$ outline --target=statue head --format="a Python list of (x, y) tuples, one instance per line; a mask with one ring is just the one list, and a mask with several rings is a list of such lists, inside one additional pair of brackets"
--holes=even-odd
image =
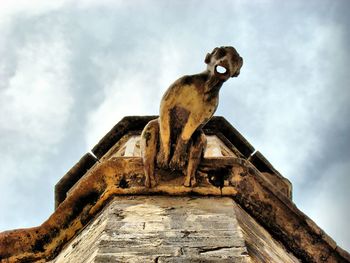
[(219, 47), (215, 48), (212, 52), (207, 54), (205, 60), (206, 65), (207, 63), (207, 70), (213, 75), (224, 81), (231, 77), (237, 77), (243, 64), (243, 60), (238, 53), (233, 47), (228, 46), (226, 47)]

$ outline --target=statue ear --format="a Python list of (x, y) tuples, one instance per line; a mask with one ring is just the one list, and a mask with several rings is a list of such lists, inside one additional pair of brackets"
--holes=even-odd
[(205, 58), (205, 61), (204, 61), (207, 65), (209, 63), (211, 58), (211, 54), (209, 53), (208, 52)]

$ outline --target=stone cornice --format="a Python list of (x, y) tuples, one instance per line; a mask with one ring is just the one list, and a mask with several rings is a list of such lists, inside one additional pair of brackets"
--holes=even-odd
[(1, 262), (11, 262), (46, 261), (53, 258), (62, 248), (72, 238), (97, 215), (113, 196), (120, 195), (194, 195), (207, 195), (230, 196), (258, 221), (274, 236), (304, 262), (350, 262), (349, 254), (343, 250), (310, 219), (297, 208), (290, 199), (279, 191), (247, 160), (240, 158), (207, 158), (202, 161), (200, 168), (203, 172), (199, 177), (198, 186), (190, 188), (182, 186), (182, 177), (167, 172), (168, 176), (161, 175), (162, 179), (156, 187), (150, 189), (143, 187), (143, 167), (141, 159), (136, 157), (128, 158), (113, 158), (97, 164), (84, 175), (70, 191), (65, 200), (60, 204), (52, 215), (39, 227), (2, 232), (0, 236), (0, 256)]

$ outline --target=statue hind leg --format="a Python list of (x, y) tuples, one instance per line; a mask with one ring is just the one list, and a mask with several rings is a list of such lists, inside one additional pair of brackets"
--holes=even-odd
[(159, 135), (159, 125), (158, 118), (149, 122), (142, 131), (140, 144), (142, 161), (143, 161), (145, 177), (145, 187), (153, 187), (157, 185), (157, 181), (155, 175), (155, 166), (157, 153), (158, 149)]

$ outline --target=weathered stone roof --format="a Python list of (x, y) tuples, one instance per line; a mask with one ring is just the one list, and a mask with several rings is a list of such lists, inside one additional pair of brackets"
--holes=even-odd
[(161, 180), (157, 186), (152, 188), (144, 188), (143, 167), (141, 158), (137, 156), (126, 157), (113, 155), (125, 137), (131, 134), (139, 134), (147, 122), (157, 116), (151, 116), (139, 117), (124, 117), (92, 150), (92, 154), (88, 153), (58, 182), (55, 188), (55, 200), (56, 210), (42, 225), (32, 228), (7, 231), (0, 233), (0, 256), (1, 262), (13, 262), (46, 261), (55, 257), (64, 246), (75, 236), (117, 195), (167, 195), (182, 196), (189, 195), (222, 196), (230, 197), (254, 218), (277, 240), (283, 243), (286, 248), (298, 258), (306, 262), (350, 262), (350, 255), (341, 248), (309, 218), (299, 210), (291, 200), (291, 185), (289, 181), (279, 174), (260, 152), (254, 152), (254, 149), (244, 137), (222, 117), (213, 117), (209, 123), (204, 127), (205, 135), (215, 134), (230, 150), (233, 154), (228, 156), (206, 157), (202, 160), (199, 169), (201, 171), (198, 185), (194, 187), (186, 187), (182, 185), (181, 177), (174, 173), (157, 170), (160, 175)]

